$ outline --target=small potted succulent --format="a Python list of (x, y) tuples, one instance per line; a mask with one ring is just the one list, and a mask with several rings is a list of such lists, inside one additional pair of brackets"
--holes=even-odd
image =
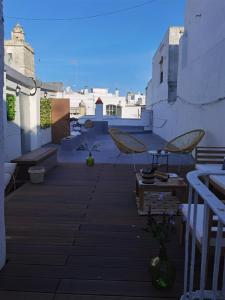
[(160, 218), (159, 220), (153, 217), (149, 211), (148, 218), (148, 226), (144, 229), (151, 233), (153, 237), (158, 241), (159, 245), (159, 255), (151, 259), (150, 264), (152, 278), (152, 282), (153, 286), (159, 289), (168, 289), (172, 287), (175, 281), (176, 275), (176, 269), (174, 264), (169, 258), (167, 254), (167, 247), (166, 245), (169, 241), (169, 236), (174, 230), (175, 226), (175, 216), (171, 214), (172, 215), (163, 215), (156, 218)]
[(89, 153), (87, 159), (86, 157), (86, 162), (87, 166), (91, 167), (94, 166), (95, 161), (94, 160), (94, 156), (93, 158), (92, 152), (97, 152), (101, 151), (99, 149), (100, 144), (95, 144), (91, 146), (86, 143), (85, 143), (81, 145), (76, 149), (79, 151), (87, 151)]

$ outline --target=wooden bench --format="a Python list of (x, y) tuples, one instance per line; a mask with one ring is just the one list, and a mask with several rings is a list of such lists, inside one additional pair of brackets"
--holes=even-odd
[(28, 169), (32, 166), (36, 166), (40, 165), (44, 167), (46, 172), (47, 172), (51, 169), (56, 166), (57, 162), (57, 148), (52, 146), (48, 146), (50, 147), (42, 147), (25, 154), (11, 161), (15, 163), (16, 163), (19, 168), (18, 174), (17, 177), (19, 181), (23, 181), (23, 182), (29, 179)]
[(196, 146), (195, 157), (196, 164), (223, 164), (224, 159), (225, 155), (225, 147), (197, 147)]
[[(217, 170), (221, 170), (223, 166), (225, 154), (225, 147), (197, 147), (196, 150), (195, 157), (196, 161), (196, 165), (195, 165), (197, 170), (216, 172)], [(222, 176), (212, 175), (209, 177), (210, 181), (210, 185), (214, 188), (214, 192), (219, 192), (222, 197), (224, 198), (225, 194), (225, 176)]]

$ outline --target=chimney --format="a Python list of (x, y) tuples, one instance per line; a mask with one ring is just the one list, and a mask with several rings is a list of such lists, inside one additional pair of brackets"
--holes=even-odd
[(96, 103), (95, 116), (97, 121), (99, 121), (103, 120), (103, 103), (100, 97), (99, 97), (96, 102), (95, 105)]

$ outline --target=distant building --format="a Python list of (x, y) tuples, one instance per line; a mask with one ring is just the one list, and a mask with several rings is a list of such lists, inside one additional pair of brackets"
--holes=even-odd
[(85, 115), (95, 115), (96, 102), (99, 97), (103, 100), (103, 114), (106, 116), (126, 118), (140, 118), (141, 112), (141, 106), (145, 106), (145, 96), (140, 93), (128, 93), (127, 96), (120, 96), (118, 88), (114, 93), (110, 93), (107, 88), (93, 88), (89, 90), (87, 87), (79, 91), (74, 92), (69, 86), (64, 93), (64, 97), (70, 98), (70, 108), (71, 116), (79, 117)]
[(176, 100), (177, 92), (178, 63), (179, 59), (179, 42), (184, 32), (184, 27), (170, 27), (166, 33), (165, 36), (155, 54), (153, 58), (152, 65), (152, 79), (148, 82), (146, 105), (148, 106), (153, 103), (159, 100), (168, 100), (168, 102), (172, 102)]
[(5, 63), (14, 69), (26, 76), (31, 77), (35, 77), (34, 53), (34, 49), (25, 41), (25, 34), (23, 29), (21, 25), (17, 24), (13, 29), (11, 33), (11, 40), (5, 40), (4, 43), (5, 58)]

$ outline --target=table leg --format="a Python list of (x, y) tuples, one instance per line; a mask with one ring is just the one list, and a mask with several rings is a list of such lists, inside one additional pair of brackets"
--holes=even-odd
[(144, 190), (143, 189), (139, 189), (139, 208), (142, 212), (144, 208)]
[(136, 182), (136, 197), (139, 197), (139, 185), (137, 179)]

